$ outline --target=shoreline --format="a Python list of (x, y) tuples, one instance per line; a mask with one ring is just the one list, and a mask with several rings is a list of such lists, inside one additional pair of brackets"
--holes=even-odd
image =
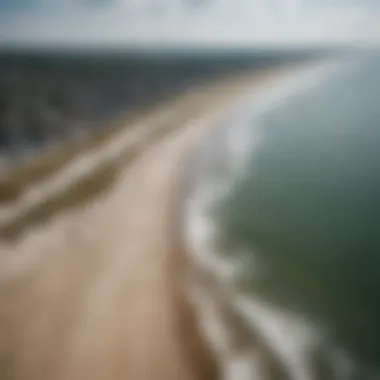
[[(183, 245), (185, 252), (208, 280), (212, 282), (217, 294), (223, 294), (221, 302), (225, 304), (224, 309), (230, 309), (229, 313), (238, 313), (238, 321), (245, 331), (250, 331), (263, 346), (272, 363), (280, 366), (284, 365), (293, 377), (303, 379), (307, 374), (308, 370), (298, 363), (298, 358), (293, 360), (292, 353), (298, 351), (297, 358), (304, 348), (314, 345), (316, 338), (302, 320), (298, 322), (302, 326), (298, 332), (291, 326), (298, 323), (295, 316), (274, 318), (281, 311), (268, 308), (269, 305), (252, 300), (248, 295), (240, 294), (233, 284), (238, 275), (235, 263), (219, 255), (215, 243), (216, 223), (209, 214), (208, 210), (223, 193), (228, 192), (228, 186), (244, 167), (245, 160), (244, 153), (249, 148), (244, 138), (239, 140), (238, 132), (240, 124), (244, 133), (244, 123), (255, 118), (287, 97), (300, 92), (318, 80), (323, 80), (336, 70), (341, 68), (341, 64), (328, 66), (319, 63), (314, 67), (309, 67), (283, 79), (261, 95), (254, 94), (228, 118), (230, 125), (216, 126), (190, 153), (185, 161), (182, 185), (187, 196), (181, 207), (182, 217), (181, 221)], [(252, 366), (253, 354), (247, 354), (249, 347), (239, 358), (229, 358), (236, 362), (224, 365), (235, 366), (236, 375), (231, 374), (225, 378), (232, 379), (239, 373), (244, 373), (247, 379), (251, 378), (256, 370)], [(286, 343), (280, 333), (281, 329), (287, 329), (295, 334), (305, 329), (298, 339), (298, 349)], [(230, 334), (235, 328), (235, 339), (238, 339), (240, 326), (224, 324), (224, 333), (219, 331), (220, 335)], [(235, 345), (233, 337), (230, 342), (217, 343), (219, 337), (214, 337), (214, 345), (219, 345), (219, 350), (229, 351), (228, 345)], [(212, 179), (212, 172), (220, 170), (224, 179)], [(271, 329), (273, 323), (279, 325), (279, 332)], [(233, 144), (234, 131), (236, 138), (237, 146)], [(253, 108), (248, 105), (256, 103)], [(225, 348), (220, 348), (224, 344)]]
[[(217, 94), (214, 88), (199, 97), (203, 105), (193, 118), (178, 121), (176, 130), (158, 139), (138, 156), (130, 167), (125, 167), (109, 194), (84, 210), (68, 214), (66, 220), (53, 220), (6, 250), (2, 256), (0, 297), (3, 338), (1, 346), (5, 362), (0, 377), (23, 380), (66, 379), (122, 379), (126, 377), (143, 379), (190, 380), (219, 377), (219, 370), (224, 370), (222, 361), (213, 362), (214, 353), (199, 325), (204, 309), (191, 301), (198, 289), (199, 301), (203, 302), (203, 287), (213, 286), (188, 259), (179, 234), (181, 211), (176, 202), (180, 200), (182, 164), (185, 157), (232, 108), (246, 96), (248, 88), (254, 86), (258, 95), (271, 83), (289, 74), (291, 69), (276, 70), (254, 73), (251, 76), (224, 82)], [(247, 352), (246, 331), (241, 331), (233, 346), (240, 352)], [(236, 319), (236, 314), (231, 313), (229, 318)], [(283, 370), (277, 367), (277, 375)], [(230, 367), (226, 371), (236, 371)]]

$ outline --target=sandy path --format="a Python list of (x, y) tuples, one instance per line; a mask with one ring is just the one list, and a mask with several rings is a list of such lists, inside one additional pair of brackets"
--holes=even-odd
[(54, 239), (54, 229), (46, 226), (49, 243), (40, 239), (36, 245), (22, 244), (24, 254), (15, 247), (4, 253), (0, 275), (0, 379), (5, 380), (72, 380), (123, 379), (212, 380), (218, 378), (218, 366), (213, 355), (201, 337), (195, 314), (184, 294), (183, 276), (185, 265), (173, 235), (173, 211), (178, 183), (181, 161), (188, 150), (201, 139), (219, 117), (224, 115), (235, 96), (254, 84), (257, 91), (273, 79), (273, 72), (254, 76), (235, 87), (227, 87), (226, 91), (208, 95), (218, 99), (217, 108), (188, 122), (136, 160), (133, 166), (125, 172), (118, 184), (101, 204), (77, 216), (75, 223), (87, 228), (86, 236), (64, 235), (65, 241)]
[(44, 202), (47, 198), (52, 197), (64, 192), (76, 182), (93, 171), (102, 163), (115, 159), (127, 146), (132, 146), (145, 137), (146, 132), (149, 131), (150, 125), (164, 123), (171, 119), (175, 110), (165, 109), (158, 113), (156, 113), (148, 119), (143, 121), (112, 138), (110, 143), (102, 145), (99, 149), (85, 153), (47, 178), (27, 189), (23, 195), (17, 201), (0, 207), (0, 224), (8, 222), (11, 219), (15, 219), (26, 212), (37, 204)]
[[(102, 164), (116, 160), (125, 149), (132, 148), (137, 145), (147, 137), (152, 131), (157, 130), (179, 118), (185, 119), (184, 114), (188, 114), (188, 109), (196, 107), (201, 100), (199, 94), (201, 89), (197, 88), (191, 88), (178, 96), (176, 101), (168, 102), (164, 103), (160, 108), (152, 112), (148, 112), (126, 128), (123, 128), (105, 143), (102, 144), (99, 148), (84, 152), (51, 175), (27, 188), (20, 198), (15, 201), (0, 206), (0, 226), (18, 218), (37, 205), (66, 191), (85, 176), (96, 170)], [(208, 91), (210, 91), (213, 86), (209, 84)], [(217, 88), (219, 83), (215, 83)]]

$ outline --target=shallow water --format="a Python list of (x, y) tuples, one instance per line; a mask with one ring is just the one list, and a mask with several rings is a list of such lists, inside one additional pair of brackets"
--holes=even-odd
[(265, 298), (308, 316), (329, 330), (332, 340), (339, 342), (357, 357), (380, 367), (380, 328), (377, 323), (380, 318), (380, 240), (378, 230), (380, 223), (380, 174), (378, 166), (380, 155), (380, 59), (375, 57), (352, 66), (349, 70), (339, 71), (319, 84), (290, 96), (272, 109), (253, 119), (248, 127), (259, 131), (261, 143), (253, 148), (242, 174), (233, 182), (231, 191), (220, 210), (220, 221), (226, 243), (233, 248), (232, 252), (239, 248), (258, 258), (266, 273), (260, 281), (250, 281), (249, 289)]
[[(323, 336), (326, 346), (342, 347), (356, 364), (362, 368), (380, 368), (380, 329), (377, 322), (380, 318), (380, 279), (378, 275), (380, 258), (380, 239), (377, 230), (380, 225), (380, 174), (378, 169), (380, 138), (380, 57), (373, 55), (310, 75), (273, 90), (262, 104), (247, 103), (212, 137), (199, 148), (198, 169), (206, 162), (210, 164), (207, 169), (193, 171), (204, 175), (195, 176), (198, 190), (198, 206), (192, 208), (193, 236), (200, 241), (204, 252), (216, 252), (224, 260), (233, 262), (235, 269), (235, 282), (245, 299), (241, 305), (254, 321), (271, 330), (273, 323), (268, 317), (260, 317), (260, 306), (266, 305), (283, 320), (287, 310), (297, 315), (293, 322), (300, 318)], [(289, 332), (287, 337), (275, 337), (278, 346), (282, 343), (290, 359), (292, 355), (291, 342), (298, 339), (288, 324), (278, 321), (278, 325)], [(359, 368), (361, 379), (373, 377)]]

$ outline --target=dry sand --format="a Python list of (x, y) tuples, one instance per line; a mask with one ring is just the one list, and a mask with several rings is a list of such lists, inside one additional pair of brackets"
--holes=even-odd
[(204, 96), (206, 106), (191, 119), (178, 124), (179, 128), (162, 139), (135, 160), (132, 166), (126, 169), (107, 195), (91, 206), (46, 224), (16, 244), (2, 248), (0, 267), (0, 380), (95, 380), (99, 379), (168, 380), (220, 379), (220, 367), (217, 355), (199, 328), (199, 311), (186, 295), (187, 260), (178, 243), (175, 212), (182, 161), (186, 154), (228, 111), (228, 106), (246, 91), (258, 91), (281, 74), (272, 72), (249, 74), (233, 82), (228, 82)]

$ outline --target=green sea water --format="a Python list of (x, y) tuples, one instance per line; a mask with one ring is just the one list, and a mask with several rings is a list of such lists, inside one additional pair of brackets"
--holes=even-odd
[(364, 59), (347, 70), (339, 71), (324, 81), (285, 99), (258, 117), (254, 117), (247, 127), (259, 133), (261, 144), (253, 146), (243, 173), (232, 185), (232, 190), (219, 209), (223, 238), (232, 252), (246, 252), (258, 259), (265, 270), (265, 276), (257, 282), (253, 264), (249, 290), (275, 303), (292, 309), (314, 320), (329, 331), (331, 339), (347, 349), (352, 356), (380, 370), (380, 57), (372, 56)]

